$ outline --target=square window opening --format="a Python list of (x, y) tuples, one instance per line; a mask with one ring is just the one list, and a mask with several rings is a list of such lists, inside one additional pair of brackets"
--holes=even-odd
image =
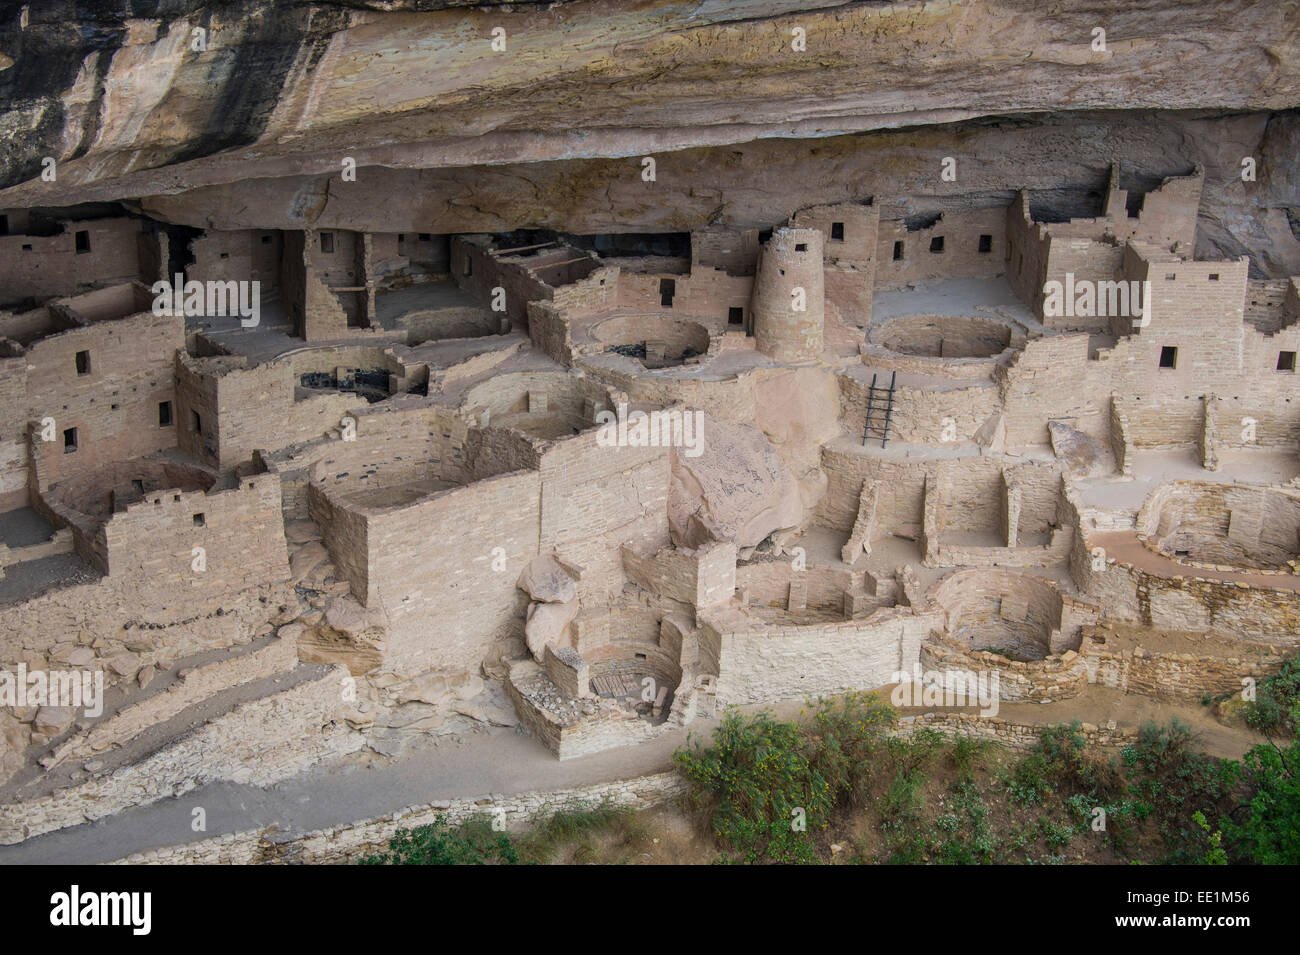
[(1220, 281), (1220, 273), (1211, 273), (1207, 276), (1209, 281)]
[(89, 253), (91, 248), (89, 233), (87, 230), (80, 230), (75, 232), (74, 239), (76, 253), (80, 254)]
[(728, 314), (728, 323), (731, 325), (739, 325), (743, 324), (744, 318), (744, 311), (743, 307), (730, 307)]
[(1178, 348), (1173, 346), (1162, 346), (1159, 361), (1159, 368), (1175, 369), (1176, 365)]
[(206, 526), (205, 513), (195, 513), (192, 517), (193, 525), (197, 527), (202, 527)]
[(75, 353), (75, 364), (77, 375), (84, 375), (89, 374), (91, 366), (89, 352), (84, 350)]
[(333, 232), (322, 232), (319, 237), (320, 241), (320, 249), (323, 254), (331, 254), (335, 251), (334, 236)]
[(1295, 372), (1297, 353), (1294, 351), (1280, 351), (1278, 357), (1276, 367), (1277, 371)]
[(806, 252), (808, 247), (806, 243), (797, 243), (795, 249), (798, 252)]
[(841, 222), (833, 222), (831, 226), (831, 239), (834, 241), (844, 241), (844, 224)]
[(931, 238), (929, 249), (930, 253), (942, 253), (944, 250), (944, 236), (935, 236)]
[(978, 242), (978, 252), (986, 254), (991, 253), (992, 249), (993, 239), (992, 235), (986, 234), (980, 234)]

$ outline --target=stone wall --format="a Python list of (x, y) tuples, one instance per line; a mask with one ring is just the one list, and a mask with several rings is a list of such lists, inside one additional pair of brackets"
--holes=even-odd
[(919, 284), (941, 280), (997, 277), (1006, 271), (1007, 247), (1007, 211), (1004, 206), (944, 213), (931, 224), (910, 229), (908, 220), (888, 219), (880, 221), (876, 257), (876, 290), (898, 289), (909, 284)]
[(768, 626), (748, 614), (715, 612), (700, 615), (701, 641), (716, 646), (718, 663), (717, 702), (721, 705), (765, 703), (876, 688), (892, 682), (898, 672), (911, 669), (918, 659), (921, 641), (941, 620), (939, 613), (882, 609), (866, 619), (799, 626)]
[[(16, 234), (0, 236), (0, 271), (6, 278), (0, 301), (14, 303), (28, 299), (41, 300), (74, 293), (93, 287), (133, 281), (140, 278), (141, 262), (138, 242), (142, 234), (143, 224), (139, 219), (116, 218), (82, 221), (64, 221), (60, 233), (50, 236)], [(85, 232), (85, 252), (77, 249), (77, 234)]]
[[(172, 374), (173, 356), (184, 344), (183, 318), (142, 313), (119, 319), (70, 328), (32, 342), (13, 370), (22, 376), (10, 382), (10, 404), (0, 409), (0, 418), (11, 427), (37, 421), (32, 434), (32, 452), (40, 458), (41, 490), (70, 476), (89, 472), (107, 464), (176, 447), (175, 396)], [(42, 440), (40, 421), (48, 416), (54, 420), (54, 441)], [(166, 402), (171, 408), (171, 421), (163, 426), (159, 406)], [(66, 432), (75, 429), (72, 446), (68, 446)]]

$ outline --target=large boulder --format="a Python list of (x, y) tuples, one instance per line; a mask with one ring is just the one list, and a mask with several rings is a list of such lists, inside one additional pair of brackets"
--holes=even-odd
[(536, 660), (542, 661), (546, 646), (556, 646), (562, 643), (565, 630), (576, 615), (579, 607), (578, 601), (574, 600), (566, 603), (551, 603), (535, 602), (530, 604), (525, 625), (525, 638), (528, 649)]
[(532, 600), (547, 603), (565, 603), (575, 600), (577, 596), (576, 582), (571, 571), (552, 554), (543, 554), (531, 560), (524, 569), (517, 583), (518, 587), (528, 593)]
[(774, 531), (798, 526), (803, 516), (799, 484), (778, 453), (756, 428), (720, 421), (706, 414), (703, 423), (703, 452), (694, 458), (674, 449), (668, 505), (669, 528), (674, 545), (692, 549), (714, 541), (733, 542), (741, 549), (755, 546)]

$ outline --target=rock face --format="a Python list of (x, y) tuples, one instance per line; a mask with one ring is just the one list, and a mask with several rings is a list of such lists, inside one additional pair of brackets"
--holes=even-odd
[(714, 541), (734, 542), (741, 549), (755, 546), (774, 531), (797, 526), (803, 518), (799, 484), (779, 454), (758, 430), (743, 425), (721, 422), (705, 414), (703, 424), (704, 452), (693, 458), (674, 453), (668, 505), (669, 526), (674, 545), (693, 549)]
[(532, 600), (541, 602), (562, 603), (573, 601), (577, 595), (576, 583), (566, 567), (552, 555), (546, 554), (533, 559), (525, 568), (518, 582), (518, 587), (528, 593)]
[(553, 554), (543, 554), (529, 561), (516, 585), (528, 594), (533, 601), (528, 608), (525, 626), (525, 639), (528, 649), (539, 662), (543, 660), (546, 648), (560, 645), (566, 629), (578, 612), (577, 585), (574, 573)]
[[(1149, 177), (1184, 173), (1198, 160), (1207, 167), (1204, 241), (1225, 254), (1251, 250), (1275, 272), (1300, 271), (1300, 257), (1285, 209), (1295, 205), (1297, 117), (1300, 90), (1300, 21), (1288, 4), (1108, 0), (1080, 7), (994, 0), (964, 2), (828, 3), (810, 10), (791, 0), (626, 3), (602, 0), (474, 7), (420, 0), (302, 4), (254, 0), (139, 3), (126, 20), (115, 3), (55, 1), (9, 8), (0, 21), (0, 122), (7, 144), (0, 160), (0, 206), (65, 206), (84, 201), (139, 199), (150, 214), (207, 228), (302, 228), (304, 224), (373, 230), (500, 231), (529, 225), (578, 232), (769, 226), (802, 206), (869, 196), (931, 196), (935, 208), (898, 208), (898, 215), (941, 211), (945, 204), (1006, 199), (1009, 188), (1095, 190), (1116, 158)], [(1262, 213), (1257, 224), (1227, 210), (1242, 191)], [(660, 155), (655, 189), (644, 189), (639, 157)], [(1259, 180), (1244, 186), (1238, 174), (1243, 156), (1259, 159)], [(956, 182), (938, 178), (945, 155), (959, 159)], [(57, 159), (57, 181), (40, 180), (45, 157)], [(359, 167), (355, 183), (340, 180), (345, 156)], [(492, 49), (493, 29), (505, 30), (505, 50)], [(1216, 111), (1152, 117), (1161, 109)], [(1106, 30), (1105, 50), (1093, 49), (1097, 27)]]

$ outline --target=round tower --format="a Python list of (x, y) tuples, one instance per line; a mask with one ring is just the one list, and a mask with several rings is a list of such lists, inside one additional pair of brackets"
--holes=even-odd
[(817, 358), (823, 350), (824, 308), (823, 235), (817, 228), (778, 228), (761, 249), (753, 291), (751, 310), (756, 347), (761, 352), (782, 361), (798, 362)]

